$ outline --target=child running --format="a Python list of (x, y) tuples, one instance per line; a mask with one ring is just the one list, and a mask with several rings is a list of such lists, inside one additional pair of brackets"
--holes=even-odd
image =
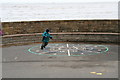
[(45, 29), (47, 30), (42, 34), (43, 38), (42, 41), (41, 50), (43, 50), (43, 48), (44, 48), (48, 45), (49, 39), (52, 39), (52, 37), (49, 33), (49, 29)]

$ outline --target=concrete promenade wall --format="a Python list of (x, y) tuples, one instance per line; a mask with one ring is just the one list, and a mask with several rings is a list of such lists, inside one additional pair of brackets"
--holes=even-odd
[(115, 33), (120, 33), (120, 29), (119, 31), (118, 26), (120, 26), (120, 24), (118, 24), (120, 21), (120, 20), (57, 20), (55, 21), (30, 21), (14, 22), (2, 22), (2, 27), (5, 34), (6, 35), (21, 34), (28, 34), (37, 33), (41, 33), (47, 28), (49, 28), (50, 29), (52, 33), (65, 32), (100, 32)]
[[(53, 42), (98, 42), (113, 43), (119, 43), (120, 41), (118, 39), (118, 35), (120, 35), (120, 34), (116, 33), (83, 33), (85, 32), (81, 33), (79, 32), (77, 33), (51, 33), (52, 37), (53, 35), (53, 40), (50, 41)], [(10, 35), (6, 35), (2, 37), (2, 45), (18, 44), (22, 44), (33, 43), (41, 42), (42, 38), (41, 34), (43, 33), (37, 33), (35, 34), (22, 34)]]

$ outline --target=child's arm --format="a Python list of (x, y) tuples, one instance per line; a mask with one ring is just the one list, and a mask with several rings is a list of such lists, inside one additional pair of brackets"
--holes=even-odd
[(43, 37), (47, 37), (46, 33), (43, 33), (42, 35)]
[(50, 34), (50, 39), (52, 39), (52, 36)]

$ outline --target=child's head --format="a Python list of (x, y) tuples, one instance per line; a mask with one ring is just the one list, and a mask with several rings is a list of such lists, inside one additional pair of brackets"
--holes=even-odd
[(49, 31), (49, 29), (46, 29), (47, 34)]

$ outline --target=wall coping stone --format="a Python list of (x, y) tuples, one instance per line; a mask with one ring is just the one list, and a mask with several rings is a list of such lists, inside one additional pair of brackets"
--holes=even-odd
[[(120, 35), (120, 33), (102, 33), (98, 32), (100, 33), (96, 32), (92, 33), (94, 32), (69, 32), (67, 33), (50, 33), (52, 36), (52, 34), (55, 35), (59, 34), (57, 35), (61, 34), (65, 34), (68, 35), (66, 34), (70, 35), (79, 34), (80, 36), (80, 34), (93, 35), (101, 35), (99, 34), (104, 35)], [(34, 33), (32, 34), (18, 34), (10, 35), (6, 35), (2, 36), (3, 38), (6, 37), (10, 37), (23, 36), (29, 36), (38, 35), (42, 35), (42, 33)]]

